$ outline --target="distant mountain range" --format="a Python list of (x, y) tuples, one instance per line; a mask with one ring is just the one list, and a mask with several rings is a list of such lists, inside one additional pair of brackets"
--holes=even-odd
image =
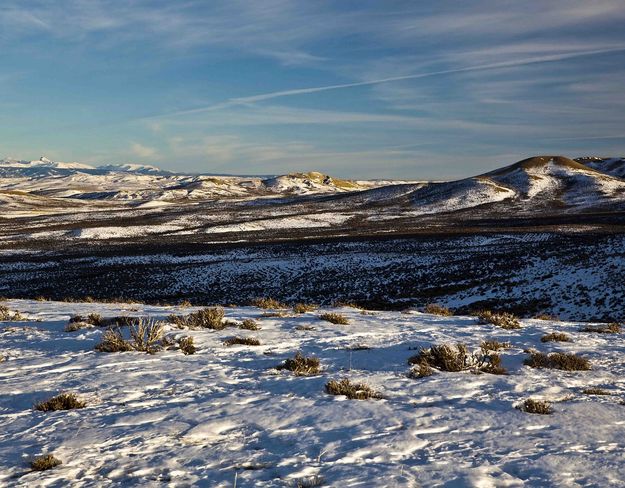
[(0, 245), (28, 240), (57, 242), (67, 240), (143, 240), (156, 235), (163, 241), (180, 242), (191, 239), (211, 242), (296, 239), (315, 237), (388, 235), (396, 233), (412, 233), (526, 226), (549, 228), (587, 226), (625, 225), (625, 169), (625, 159), (589, 157), (571, 159), (560, 156), (537, 156), (477, 176), (447, 182), (407, 181), (363, 181), (339, 179), (318, 172), (298, 173), (269, 177), (190, 175), (166, 172), (152, 166), (130, 164), (97, 168), (79, 163), (61, 163), (42, 158), (38, 161), (0, 160)]

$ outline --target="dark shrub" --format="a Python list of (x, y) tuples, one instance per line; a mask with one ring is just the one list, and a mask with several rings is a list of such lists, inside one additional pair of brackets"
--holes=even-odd
[(325, 386), (326, 392), (333, 395), (344, 395), (349, 399), (355, 399), (359, 400), (370, 399), (379, 399), (383, 397), (368, 385), (361, 383), (352, 383), (347, 379), (340, 380), (330, 380)]
[(306, 357), (301, 352), (297, 352), (294, 357), (288, 359), (276, 369), (292, 371), (295, 375), (300, 376), (314, 375), (320, 373), (320, 360), (315, 357)]
[(45, 401), (35, 404), (35, 409), (43, 412), (63, 410), (80, 409), (86, 407), (86, 402), (80, 399), (73, 393), (62, 393)]
[(325, 313), (321, 315), (318, 317), (322, 320), (329, 322), (333, 324), (341, 325), (345, 325), (349, 324), (349, 322), (347, 318), (343, 315), (338, 313)]
[(548, 354), (537, 352), (533, 352), (524, 362), (524, 364), (533, 368), (547, 368), (571, 371), (591, 370), (590, 362), (586, 358), (570, 353), (559, 353), (559, 352)]
[(545, 343), (546, 342), (570, 342), (571, 340), (569, 336), (563, 333), (553, 332), (555, 333), (550, 333), (545, 335), (541, 338), (541, 342)]
[(51, 454), (40, 456), (35, 458), (31, 461), (30, 466), (33, 471), (43, 471), (51, 469), (58, 466), (62, 464), (60, 460), (56, 458)]
[(550, 403), (546, 401), (530, 399), (527, 399), (520, 405), (517, 408), (522, 411), (527, 413), (538, 414), (553, 414), (553, 409)]
[(453, 312), (449, 309), (440, 305), (432, 303), (433, 304), (428, 304), (424, 307), (424, 311), (425, 313), (437, 315), (442, 316), (452, 316)]
[(227, 339), (223, 342), (225, 346), (239, 345), (258, 346), (262, 344), (257, 338), (249, 337), (233, 337)]
[(484, 324), (492, 324), (505, 329), (509, 330), (520, 329), (521, 327), (520, 323), (517, 317), (512, 314), (504, 312), (493, 312), (486, 310), (478, 313), (479, 323)]

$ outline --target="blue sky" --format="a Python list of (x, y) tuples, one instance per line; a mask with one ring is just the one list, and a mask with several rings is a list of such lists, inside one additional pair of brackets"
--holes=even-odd
[(316, 170), (345, 178), (454, 178), (480, 173), (534, 154), (625, 156), (625, 4), (624, 0), (474, 1), (349, 1), (229, 0), (223, 1), (3, 0), (0, 4), (0, 157), (31, 159), (44, 155), (56, 160), (101, 164), (131, 162), (146, 163), (177, 171), (260, 174)]

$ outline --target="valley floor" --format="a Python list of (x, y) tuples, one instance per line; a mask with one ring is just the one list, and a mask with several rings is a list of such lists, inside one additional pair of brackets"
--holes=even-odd
[[(104, 353), (93, 350), (105, 330), (99, 326), (66, 333), (64, 329), (71, 315), (97, 312), (106, 317), (125, 315), (164, 319), (172, 313), (186, 314), (196, 309), (128, 304), (67, 303), (12, 300), (3, 304), (21, 312), (28, 321), (0, 323), (0, 416), (0, 484), (4, 486), (184, 486), (233, 487), (265, 487), (299, 486), (324, 480), (324, 486), (357, 487), (390, 486), (493, 486), (624, 486), (625, 474), (625, 377), (622, 335), (581, 332), (581, 323), (523, 319), (520, 330), (506, 330), (490, 325), (479, 325), (475, 317), (442, 317), (414, 312), (362, 312), (354, 308), (331, 309), (348, 317), (349, 325), (334, 325), (318, 318), (326, 310), (270, 317), (253, 307), (226, 308), (226, 319), (239, 321), (248, 318), (257, 320), (261, 330), (182, 330), (169, 323), (166, 333), (172, 337), (193, 336), (199, 351), (185, 356), (178, 350), (165, 350), (152, 355), (138, 352)], [(438, 372), (421, 379), (408, 378), (407, 359), (420, 349), (434, 344), (464, 342), (473, 351), (487, 338), (510, 342), (512, 347), (501, 352), (508, 375)], [(527, 348), (578, 353), (591, 360), (592, 370), (573, 372), (531, 368), (523, 364)], [(382, 394), (383, 399), (353, 400), (325, 393), (324, 384), (339, 377), (365, 382)], [(299, 350), (321, 359), (322, 374), (303, 378), (274, 368)], [(62, 392), (75, 392), (87, 401), (85, 409), (49, 412), (34, 411), (33, 404)], [(529, 397), (551, 401), (555, 411), (550, 415), (529, 414), (514, 408)], [(33, 456), (52, 452), (63, 464), (46, 472), (30, 472), (28, 462)], [(253, 336), (260, 340), (260, 346), (224, 346), (223, 340), (236, 335)], [(566, 332), (573, 341), (542, 343), (539, 338), (549, 332)], [(602, 387), (611, 395), (584, 395), (587, 387)]]

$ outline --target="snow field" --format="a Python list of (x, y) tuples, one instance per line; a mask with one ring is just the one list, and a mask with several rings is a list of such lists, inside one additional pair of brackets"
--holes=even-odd
[[(0, 364), (0, 486), (185, 486), (230, 487), (252, 487), (297, 486), (297, 482), (319, 475), (327, 486), (355, 487), (390, 486), (623, 486), (625, 425), (623, 343), (620, 335), (583, 333), (581, 323), (522, 320), (523, 329), (507, 331), (491, 325), (479, 325), (475, 317), (441, 317), (414, 312), (366, 312), (350, 308), (328, 309), (280, 317), (263, 317), (264, 311), (250, 307), (226, 308), (226, 320), (257, 319), (262, 330), (180, 330), (169, 324), (166, 332), (173, 337), (193, 336), (199, 351), (187, 357), (177, 350), (166, 350), (153, 355), (138, 352), (100, 353), (93, 350), (105, 329), (96, 327), (69, 333), (63, 331), (70, 315), (96, 312), (108, 317), (127, 315), (165, 319), (170, 313), (185, 314), (197, 309), (130, 304), (63, 303), (16, 300), (3, 303), (29, 317), (29, 321), (0, 323), (0, 354), (7, 359)], [(512, 348), (500, 352), (509, 375), (438, 372), (427, 378), (409, 379), (407, 359), (423, 347), (435, 344), (464, 342), (474, 351), (485, 338), (512, 343)], [(535, 370), (523, 365), (527, 348), (577, 353), (591, 359), (592, 371)], [(326, 381), (341, 378), (367, 383), (384, 396), (381, 400), (350, 400), (323, 392)], [(274, 368), (298, 351), (321, 358), (322, 374), (303, 378)], [(69, 390), (87, 400), (87, 407), (78, 411), (36, 412), (32, 404)], [(531, 415), (514, 408), (527, 397), (553, 401), (553, 415)], [(28, 461), (34, 456), (50, 452), (63, 461), (61, 466), (45, 472), (29, 472)], [(262, 346), (223, 346), (224, 339), (234, 336), (257, 336)], [(349, 325), (334, 325), (317, 317), (328, 310), (347, 316)], [(566, 332), (573, 342), (541, 343), (540, 338), (548, 332)], [(581, 393), (586, 387), (602, 387), (613, 395), (592, 396)]]

